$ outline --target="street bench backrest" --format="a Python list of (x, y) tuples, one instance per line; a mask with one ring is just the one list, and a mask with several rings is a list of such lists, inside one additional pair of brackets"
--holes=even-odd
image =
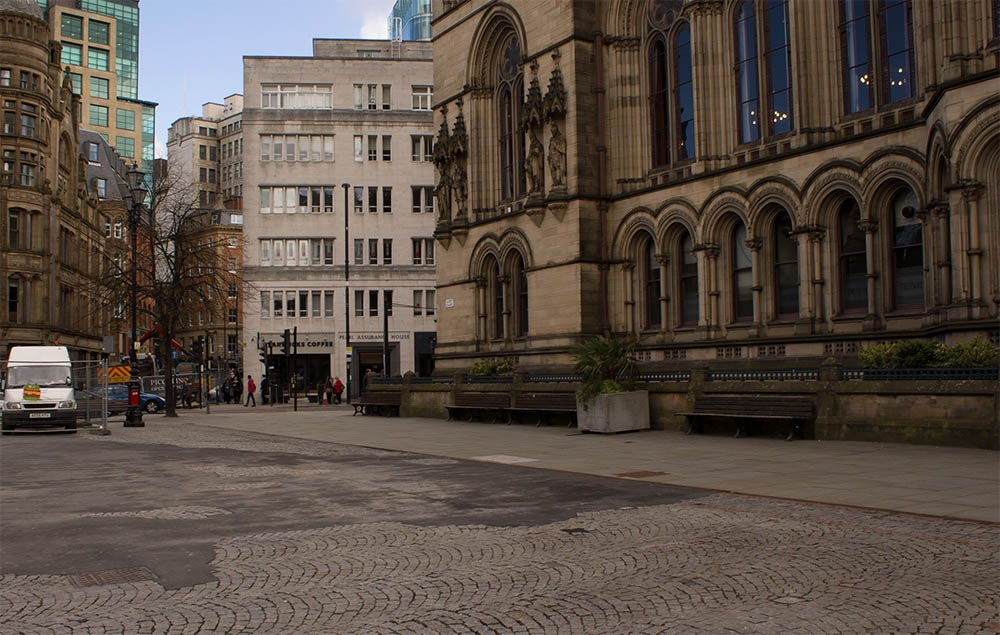
[(812, 418), (814, 414), (814, 405), (811, 399), (793, 397), (698, 396), (696, 400), (694, 413), (723, 413), (737, 415), (743, 414), (759, 416), (778, 416)]
[(536, 408), (541, 409), (575, 411), (577, 408), (577, 402), (575, 393), (557, 392), (548, 392), (530, 393), (518, 393), (515, 404), (515, 408), (528, 409)]
[(458, 392), (455, 397), (455, 406), (461, 407), (484, 408), (504, 408), (509, 407), (509, 395), (502, 393), (474, 392)]

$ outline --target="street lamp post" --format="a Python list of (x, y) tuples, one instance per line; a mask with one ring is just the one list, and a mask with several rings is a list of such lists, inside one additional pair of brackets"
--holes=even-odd
[(350, 299), (349, 276), (350, 245), (349, 238), (349, 220), (350, 214), (349, 195), (350, 185), (347, 183), (343, 183), (345, 204), (344, 209), (345, 220), (344, 231), (345, 292), (345, 344), (346, 376), (346, 397), (347, 403), (351, 403), (351, 354), (348, 352), (351, 350), (350, 339)]
[(137, 372), (137, 286), (137, 231), (138, 221), (146, 193), (143, 183), (144, 174), (135, 164), (127, 174), (131, 198), (129, 202), (129, 218), (131, 245), (131, 273), (130, 290), (131, 332), (129, 340), (130, 351), (129, 356), (131, 369), (129, 383), (129, 400), (124, 427), (144, 427), (140, 405), (139, 394), (140, 390)]

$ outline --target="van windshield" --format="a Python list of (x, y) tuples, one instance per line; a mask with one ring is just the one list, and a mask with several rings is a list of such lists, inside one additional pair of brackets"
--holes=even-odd
[(52, 365), (27, 365), (8, 367), (7, 388), (22, 388), (27, 385), (37, 385), (41, 387), (66, 387), (72, 385), (69, 371), (66, 366)]

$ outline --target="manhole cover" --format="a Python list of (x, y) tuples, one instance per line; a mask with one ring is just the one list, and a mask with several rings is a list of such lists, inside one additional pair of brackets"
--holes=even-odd
[(77, 588), (84, 587), (110, 585), (148, 581), (153, 581), (156, 576), (148, 569), (143, 567), (110, 570), (86, 573), (70, 576), (71, 581)]
[(629, 478), (647, 478), (649, 477), (666, 475), (668, 473), (656, 471), (637, 471), (635, 472), (631, 472), (621, 473), (615, 474), (615, 476)]

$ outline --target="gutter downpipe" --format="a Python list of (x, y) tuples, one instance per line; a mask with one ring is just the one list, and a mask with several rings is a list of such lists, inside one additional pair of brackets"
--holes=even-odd
[(595, 58), (595, 91), (597, 104), (598, 160), (598, 170), (600, 229), (600, 291), (602, 304), (601, 329), (604, 337), (610, 337), (610, 324), (608, 288), (609, 255), (607, 219), (609, 206), (607, 198), (608, 194), (607, 181), (606, 100), (605, 95), (603, 57), (604, 44), (602, 0), (595, 0), (595, 30), (594, 34)]

